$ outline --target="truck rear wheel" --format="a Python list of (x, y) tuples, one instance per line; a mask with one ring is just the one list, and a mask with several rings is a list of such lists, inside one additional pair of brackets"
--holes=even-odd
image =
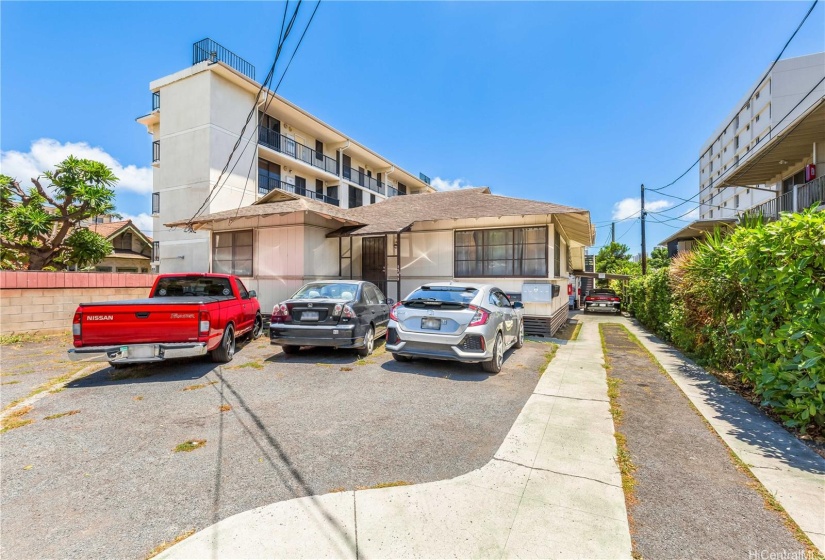
[(218, 347), (211, 351), (211, 358), (213, 362), (220, 363), (229, 363), (233, 358), (235, 350), (235, 340), (233, 327), (230, 325), (226, 327), (220, 344)]

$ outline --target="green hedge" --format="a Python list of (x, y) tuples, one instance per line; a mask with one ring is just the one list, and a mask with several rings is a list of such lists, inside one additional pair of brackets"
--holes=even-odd
[(778, 221), (765, 224), (758, 222), (744, 224), (727, 237), (711, 236), (692, 251), (675, 259), (670, 268), (631, 281), (629, 291), (632, 301), (629, 309), (644, 325), (709, 366), (738, 371), (762, 400), (762, 405), (774, 409), (788, 425), (804, 429), (812, 422), (825, 426), (825, 213), (810, 212), (786, 215)]

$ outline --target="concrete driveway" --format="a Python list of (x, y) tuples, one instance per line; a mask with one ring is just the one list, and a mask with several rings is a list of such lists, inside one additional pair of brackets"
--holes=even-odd
[[(483, 374), (478, 367), (429, 360), (398, 364), (382, 348), (368, 360), (357, 360), (355, 353), (310, 349), (289, 358), (263, 339), (241, 348), (230, 365), (221, 367), (200, 359), (119, 370), (104, 368), (35, 403), (28, 416), (35, 422), (2, 434), (2, 557), (143, 557), (158, 544), (243, 511), (291, 498), (400, 483), (421, 483), (456, 477), (490, 462), (535, 387), (549, 347), (535, 342), (508, 354), (502, 373), (494, 376)], [(206, 443), (190, 452), (174, 452), (177, 445), (202, 440)]]

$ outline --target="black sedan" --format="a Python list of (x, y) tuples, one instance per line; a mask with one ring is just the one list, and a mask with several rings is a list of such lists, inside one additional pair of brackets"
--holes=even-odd
[(274, 306), (270, 324), (270, 344), (281, 346), (286, 354), (297, 353), (301, 346), (315, 346), (356, 349), (359, 355), (363, 357), (370, 355), (374, 348), (375, 339), (386, 335), (391, 302), (374, 284), (364, 281), (348, 281), (333, 280), (311, 282), (304, 286), (289, 299)]

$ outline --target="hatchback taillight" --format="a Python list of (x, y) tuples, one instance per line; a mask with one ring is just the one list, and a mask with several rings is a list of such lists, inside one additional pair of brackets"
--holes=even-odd
[(206, 335), (210, 333), (211, 325), (210, 315), (208, 311), (201, 311), (199, 314), (199, 335)]
[(470, 305), (468, 309), (475, 311), (475, 313), (468, 326), (472, 327), (486, 324), (490, 316), (490, 312), (483, 308), (472, 305)]
[(391, 307), (389, 317), (390, 315), (390, 319), (394, 321), (398, 321), (398, 318), (396, 313), (396, 309), (403, 304), (399, 302), (398, 302)]

